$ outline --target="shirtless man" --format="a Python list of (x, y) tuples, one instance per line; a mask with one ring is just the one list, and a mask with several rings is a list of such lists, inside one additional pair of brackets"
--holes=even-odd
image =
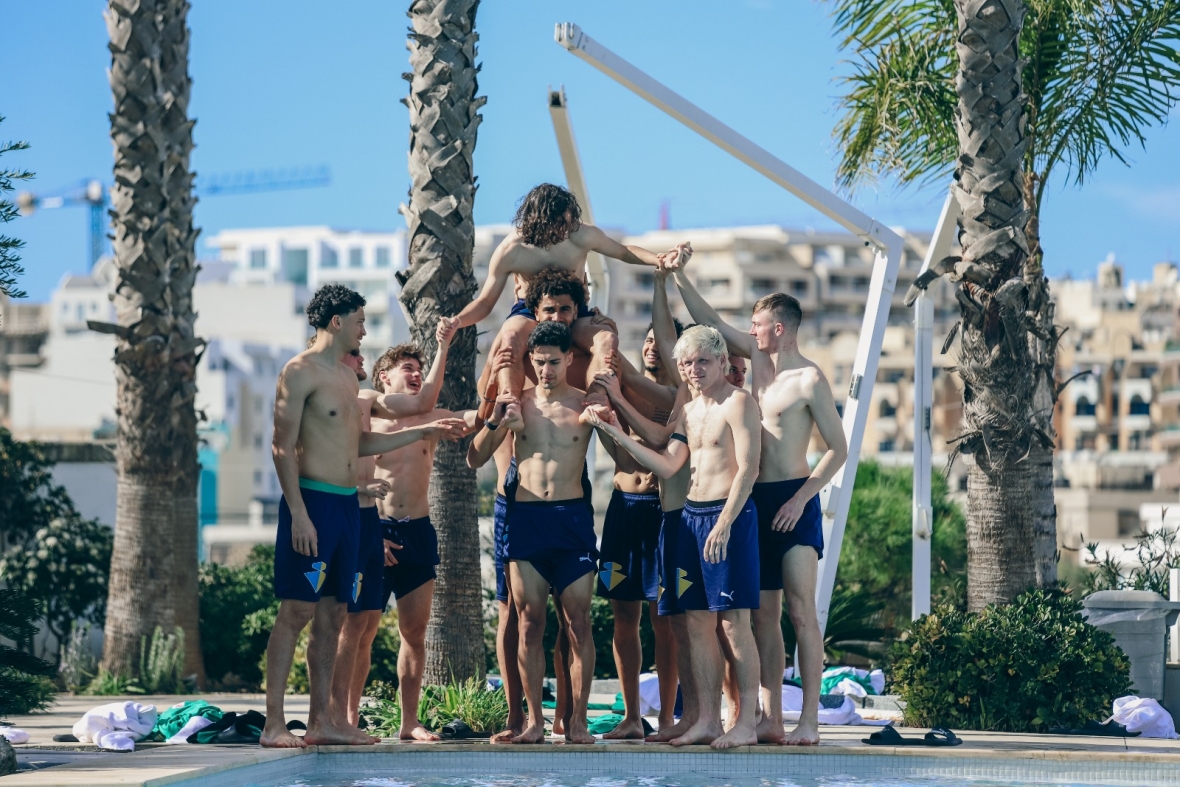
[(595, 658), (590, 622), (590, 605), (597, 566), (597, 553), (592, 514), (583, 497), (582, 470), (592, 427), (582, 420), (584, 392), (571, 386), (565, 378), (573, 344), (568, 327), (557, 321), (540, 322), (528, 338), (529, 354), (539, 385), (524, 392), (518, 403), (509, 393), (501, 394), (491, 417), (474, 439), (470, 453), (473, 465), (487, 460), (511, 431), (519, 480), (514, 499), (508, 497), (505, 534), (511, 598), (517, 610), (520, 631), (518, 660), (528, 708), (527, 729), (513, 738), (512, 743), (538, 743), (544, 740), (544, 719), (541, 700), (545, 661), (542, 645), (548, 596), (552, 587), (560, 600), (559, 614), (564, 617), (570, 642), (570, 663), (573, 705), (564, 737), (572, 743), (594, 743), (587, 727), (587, 709)]
[[(758, 564), (757, 515), (749, 495), (756, 475), (760, 436), (758, 407), (750, 395), (724, 381), (727, 349), (721, 333), (705, 325), (686, 329), (675, 346), (674, 356), (697, 395), (685, 404), (666, 448), (659, 453), (641, 445), (620, 429), (613, 413), (589, 408), (586, 417), (645, 466), (663, 478), (672, 477), (688, 461), (691, 475), (689, 494), (682, 511), (676, 555), (675, 588), (678, 607), (685, 610), (691, 663), (699, 718), (673, 745), (709, 743), (716, 749), (756, 744), (758, 656), (750, 627), (750, 610), (758, 607)], [(719, 702), (724, 664), (715, 634), (719, 618), (732, 649), (740, 697), (738, 718), (729, 731), (722, 731)]]
[[(390, 492), (400, 497), (420, 499), (426, 505), (424, 480), (410, 492), (394, 478), (378, 469), (383, 460), (392, 455), (411, 453), (419, 457), (425, 451), (431, 459), (438, 440), (429, 440), (422, 446), (415, 446), (375, 457), (363, 457), (359, 462), (358, 489), (361, 496), (362, 544), (360, 563), (364, 580), (357, 601), (349, 603), (349, 614), (341, 635), (334, 678), (333, 697), (344, 702), (350, 724), (357, 725), (361, 697), (371, 667), (371, 647), (389, 599), (388, 565), (393, 559), (390, 545), (382, 542), (386, 533), (379, 504), (385, 505)], [(424, 382), (418, 369), (414, 386), (387, 386), (381, 376), (382, 363), (387, 353), (374, 366), (374, 390), (361, 390), (359, 398), (363, 428), (380, 433), (387, 433), (457, 414), (434, 408), (441, 390), (447, 354), (454, 330), (441, 321), (436, 333), (438, 351), (429, 374)], [(402, 630), (403, 649), (399, 651), (399, 668), (404, 653), (414, 650), (414, 636), (407, 636), (405, 615), (399, 602), (399, 626)], [(396, 402), (397, 410), (388, 415), (405, 414), (393, 420), (375, 418), (371, 427), (370, 421), (375, 402), (384, 413)], [(356, 370), (359, 381), (366, 378), (361, 364)], [(402, 719), (416, 720), (416, 693), (414, 713)], [(353, 366), (354, 360), (350, 355), (345, 364)], [(405, 691), (401, 695), (404, 704), (407, 697)], [(430, 467), (429, 461), (425, 468), (428, 477)], [(403, 739), (408, 730), (402, 729)]]
[[(310, 323), (317, 331), (314, 345), (287, 363), (280, 376), (276, 394), (272, 454), (283, 495), (279, 511), (274, 578), (275, 595), (282, 600), (267, 647), (267, 723), (259, 741), (266, 747), (299, 747), (323, 744), (363, 744), (375, 742), (336, 712), (331, 702), (332, 675), (339, 636), (346, 614), (346, 602), (355, 598), (362, 582), (358, 569), (360, 517), (356, 488), (358, 457), (394, 450), (425, 438), (460, 436), (464, 422), (447, 418), (392, 435), (377, 435), (362, 429), (356, 373), (341, 361), (359, 346), (364, 334), (364, 298), (345, 287), (333, 283), (319, 289), (306, 307)], [(298, 636), (310, 620), (312, 624), (308, 653), (311, 702), (307, 734), (301, 739), (288, 732), (282, 702)]]
[(729, 359), (729, 365), (725, 376), (728, 383), (738, 388), (744, 388), (747, 375), (747, 368), (746, 359), (731, 352)]
[[(761, 600), (754, 616), (754, 629), (761, 660), (764, 716), (759, 723), (759, 741), (804, 745), (818, 744), (818, 707), (823, 664), (823, 647), (815, 607), (818, 562), (823, 550), (822, 515), (817, 494), (832, 478), (848, 456), (846, 440), (828, 381), (818, 367), (799, 353), (797, 333), (803, 315), (797, 299), (779, 292), (758, 300), (753, 309), (752, 325), (748, 335), (726, 324), (686, 278), (682, 265), (675, 265), (674, 279), (693, 318), (720, 330), (735, 353), (750, 357), (753, 391), (761, 407), (763, 429), (759, 475), (752, 494), (758, 510), (761, 565)], [(798, 638), (799, 662), (796, 669), (803, 683), (803, 707), (797, 727), (786, 737), (782, 722), (781, 686), (786, 657), (780, 622), (783, 590), (787, 596), (788, 612)], [(817, 427), (828, 448), (813, 470), (807, 463), (807, 450), (813, 429)]]
[[(515, 228), (495, 250), (489, 263), (487, 279), (479, 296), (453, 318), (459, 327), (472, 326), (490, 314), (511, 276), (515, 278), (515, 290), (518, 300), (501, 329), (495, 344), (511, 348), (515, 358), (523, 361), (528, 337), (535, 323), (523, 300), (523, 294), (530, 278), (547, 266), (583, 275), (587, 255), (591, 250), (633, 265), (657, 266), (657, 255), (639, 247), (625, 246), (612, 239), (596, 226), (581, 223), (580, 208), (574, 195), (564, 188), (550, 184), (540, 184), (524, 197), (514, 219)], [(593, 372), (607, 368), (606, 357), (618, 347), (617, 334), (599, 321), (591, 319), (591, 312), (582, 308), (573, 327), (574, 345), (594, 355)], [(524, 370), (522, 365), (509, 367), (481, 386), (484, 399), (479, 415), (485, 418), (493, 405), (498, 391), (511, 393), (519, 399), (524, 383)]]
[[(512, 454), (512, 441), (506, 439), (492, 456), (497, 472), (497, 486), (493, 512), (496, 595), (498, 604), (497, 657), (509, 708), (506, 729), (491, 738), (494, 743), (508, 742), (524, 729), (524, 715), (520, 709), (523, 689), (518, 668), (518, 651), (519, 633), (516, 609), (510, 598), (510, 585), (507, 578), (504, 529), (507, 510), (507, 495), (519, 481)], [(541, 322), (555, 321), (570, 327), (586, 304), (586, 289), (583, 280), (571, 272), (545, 267), (531, 278), (525, 293), (525, 308)], [(563, 734), (571, 705), (568, 676), (568, 643), (561, 615), (558, 615), (559, 631), (554, 657), (557, 691), (554, 727), (555, 734)], [(493, 346), (493, 357), (483, 375), (492, 380), (499, 369), (516, 362), (509, 347), (497, 348)], [(590, 360), (588, 354), (574, 348), (566, 380), (584, 380)], [(468, 464), (476, 469), (486, 462), (477, 457), (473, 445), (468, 452)], [(582, 482), (588, 486), (588, 478)], [(555, 605), (561, 602), (555, 597)]]
[[(625, 717), (615, 729), (604, 735), (604, 739), (641, 739), (645, 737), (639, 702), (639, 677), (642, 664), (640, 629), (643, 601), (648, 602), (648, 611), (654, 635), (656, 665), (660, 688), (659, 729), (665, 730), (672, 726), (677, 684), (677, 651), (669, 616), (657, 614), (661, 585), (659, 570), (659, 543), (664, 516), (657, 477), (624, 452), (615, 450), (612, 440), (603, 444), (616, 460), (613, 492), (605, 517), (601, 540), (601, 557), (597, 595), (610, 599), (614, 622), (613, 650), (625, 705)], [(675, 390), (677, 381), (664, 367), (653, 324), (648, 330), (642, 349), (643, 374), (652, 382)], [(600, 377), (613, 405), (628, 406), (612, 373)], [(666, 435), (656, 444), (644, 442), (651, 447), (662, 449), (668, 440)], [(677, 338), (683, 328), (678, 321), (672, 321), (674, 334)], [(637, 413), (622, 420), (629, 425), (631, 417), (642, 418)]]

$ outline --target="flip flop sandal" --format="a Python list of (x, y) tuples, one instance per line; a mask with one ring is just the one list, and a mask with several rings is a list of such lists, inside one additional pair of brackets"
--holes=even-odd
[(1125, 726), (1112, 720), (1104, 723), (1089, 719), (1081, 728), (1052, 727), (1048, 734), (1107, 737), (1136, 737), (1141, 735), (1141, 731), (1129, 732)]
[(455, 719), (443, 726), (439, 732), (440, 737), (446, 740), (456, 740), (477, 739), (490, 738), (492, 733), (475, 731), (465, 722), (461, 720)]
[(887, 746), (923, 746), (928, 745), (925, 739), (902, 737), (891, 724), (876, 732), (872, 733), (868, 739), (862, 739), (862, 743), (870, 745)]
[(929, 732), (925, 734), (923, 741), (925, 746), (937, 747), (954, 746), (961, 745), (963, 742), (954, 732), (947, 728), (943, 727), (935, 727)]

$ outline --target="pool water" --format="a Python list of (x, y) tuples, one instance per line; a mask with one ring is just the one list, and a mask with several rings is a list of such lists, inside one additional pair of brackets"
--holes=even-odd
[(752, 776), (732, 778), (691, 774), (662, 777), (608, 776), (557, 772), (510, 775), (465, 776), (444, 776), (437, 773), (402, 773), (397, 776), (360, 774), (353, 777), (343, 777), (337, 774), (320, 778), (285, 780), (267, 783), (256, 787), (1034, 787), (1051, 784), (1055, 787), (1101, 787), (1098, 782), (1014, 781), (1001, 781), (955, 777), (872, 777), (832, 775), (790, 778), (768, 778)]

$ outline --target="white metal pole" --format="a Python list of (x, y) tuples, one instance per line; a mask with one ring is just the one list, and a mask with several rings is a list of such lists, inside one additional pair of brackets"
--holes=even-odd
[[(595, 224), (594, 216), (569, 115), (567, 100), (563, 88), (548, 91), (548, 105), (556, 136), (567, 184), (579, 203), (583, 220), (590, 224)], [(587, 257), (587, 273), (590, 284), (590, 306), (600, 308), (604, 313), (608, 311), (610, 278), (609, 269), (603, 257), (598, 252), (591, 252)]]
[[(1180, 617), (1170, 630), (1169, 655), (1168, 663), (1180, 663)], [(1169, 600), (1174, 601), (1180, 601), (1180, 568), (1169, 568)], [(1161, 527), (1165, 526), (1161, 522)]]
[(824, 522), (825, 556), (820, 562), (820, 579), (816, 590), (817, 610), (821, 633), (826, 625), (844, 531), (877, 367), (903, 248), (902, 237), (696, 106), (589, 37), (573, 22), (556, 25), (555, 40), (563, 47), (796, 196), (877, 249), (850, 386), (842, 421), (849, 448), (848, 460), (821, 494)]
[[(933, 533), (933, 513), (931, 496), (932, 464), (931, 422), (932, 418), (933, 336), (934, 312), (932, 299), (924, 291), (914, 304), (915, 335), (913, 481), (912, 528), (912, 619), (931, 612), (931, 541)], [(949, 254), (959, 213), (957, 202), (951, 192), (945, 201), (920, 272), (924, 272)]]

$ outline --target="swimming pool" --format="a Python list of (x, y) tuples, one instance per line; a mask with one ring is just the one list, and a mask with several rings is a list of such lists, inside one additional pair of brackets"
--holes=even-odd
[(1158, 787), (1180, 784), (1180, 757), (1140, 756), (1130, 752), (1120, 757), (1094, 757), (1085, 752), (1048, 752), (1031, 755), (988, 753), (939, 754), (898, 750), (887, 753), (861, 749), (813, 750), (788, 753), (776, 748), (733, 751), (646, 749), (601, 746), (596, 750), (565, 750), (557, 746), (527, 751), (510, 748), (473, 751), (458, 748), (400, 746), (394, 751), (343, 751), (336, 747), (178, 782), (186, 787), (477, 787), (1025, 787), (1031, 785), (1057, 785), (1061, 787)]

